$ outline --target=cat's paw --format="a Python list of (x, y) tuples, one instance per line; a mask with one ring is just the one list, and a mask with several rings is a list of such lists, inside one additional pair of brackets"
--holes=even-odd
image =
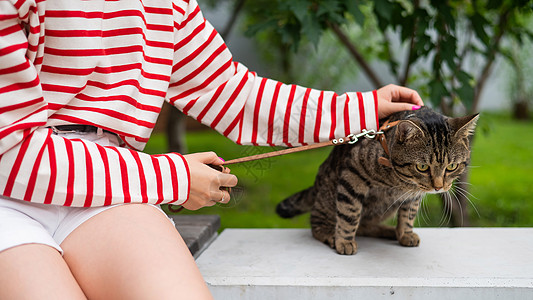
[(335, 240), (335, 248), (338, 253), (342, 255), (351, 255), (356, 254), (357, 250), (357, 243), (352, 240), (339, 239)]
[(417, 234), (413, 232), (408, 232), (410, 233), (404, 233), (399, 240), (400, 245), (408, 247), (415, 247), (419, 246), (420, 242), (420, 238), (419, 237)]
[(331, 247), (331, 248), (335, 249), (335, 240), (333, 236), (329, 237), (325, 240), (325, 243)]

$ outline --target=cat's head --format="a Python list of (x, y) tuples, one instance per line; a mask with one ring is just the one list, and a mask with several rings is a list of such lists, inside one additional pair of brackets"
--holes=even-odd
[(425, 107), (419, 111), (405, 114), (400, 122), (396, 125), (390, 150), (391, 168), (403, 180), (415, 185), (419, 190), (429, 193), (435, 193), (446, 192), (451, 188), (453, 181), (459, 177), (466, 169), (470, 160), (470, 145), (469, 138), (474, 132), (478, 118), (478, 114), (470, 116), (455, 118), (449, 118), (439, 114)]

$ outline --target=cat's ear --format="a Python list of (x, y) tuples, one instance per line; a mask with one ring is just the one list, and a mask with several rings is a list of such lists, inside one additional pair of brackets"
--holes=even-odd
[(478, 119), (479, 119), (479, 114), (476, 114), (468, 116), (448, 119), (448, 122), (450, 126), (455, 133), (455, 137), (460, 138), (465, 138), (472, 135), (474, 133)]
[(409, 120), (402, 120), (398, 125), (397, 132), (396, 137), (397, 135), (397, 140), (399, 143), (403, 143), (410, 140), (418, 137), (419, 138), (424, 137), (424, 133), (422, 129), (416, 124), (413, 122)]

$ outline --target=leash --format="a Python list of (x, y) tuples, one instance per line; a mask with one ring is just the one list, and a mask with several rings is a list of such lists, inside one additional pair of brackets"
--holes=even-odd
[[(357, 134), (351, 134), (345, 137), (340, 138), (315, 144), (313, 144), (297, 147), (284, 149), (260, 154), (243, 157), (226, 161), (222, 164), (223, 166), (241, 163), (274, 157), (292, 153), (300, 152), (329, 146), (334, 146), (346, 144), (353, 144), (357, 142), (362, 138), (373, 139), (377, 137), (381, 144), (387, 156), (390, 156), (384, 132), (397, 125), (399, 121), (390, 122), (386, 121), (380, 128), (378, 131), (371, 129), (372, 130), (363, 129), (361, 133)], [(387, 161), (389, 160), (383, 157)], [(390, 161), (388, 165), (390, 166)]]

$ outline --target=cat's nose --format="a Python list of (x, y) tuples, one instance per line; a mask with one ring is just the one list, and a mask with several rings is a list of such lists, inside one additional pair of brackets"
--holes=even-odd
[(445, 190), (443, 186), (438, 186), (440, 187), (434, 187), (434, 192), (436, 193), (440, 193), (445, 192)]

